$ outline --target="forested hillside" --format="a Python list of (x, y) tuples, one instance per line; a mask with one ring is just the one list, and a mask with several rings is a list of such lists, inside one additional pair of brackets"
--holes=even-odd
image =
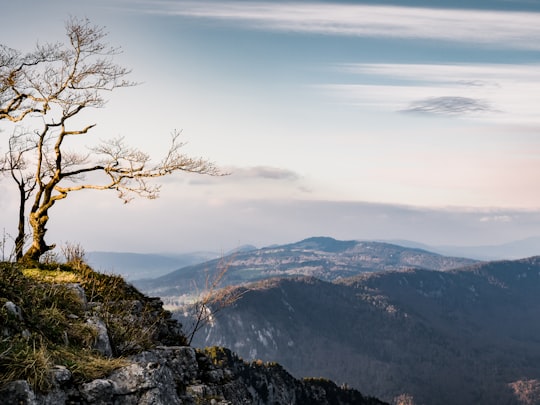
[[(390, 401), (401, 395), (412, 396), (415, 404), (514, 403), (538, 403), (540, 374), (540, 311), (540, 257), (515, 261), (490, 262), (450, 271), (414, 270), (367, 273), (332, 283), (309, 277), (268, 280), (242, 287), (243, 293), (234, 305), (218, 312), (207, 327), (196, 335), (194, 343), (202, 346), (215, 344), (226, 345), (248, 359), (274, 360), (283, 364), (296, 376), (318, 375), (361, 388), (367, 393)], [(529, 398), (530, 402), (519, 402), (520, 395)]]

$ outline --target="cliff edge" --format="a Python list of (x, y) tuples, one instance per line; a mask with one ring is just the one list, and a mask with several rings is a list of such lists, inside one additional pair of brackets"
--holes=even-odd
[(384, 404), (376, 399), (365, 397), (357, 390), (341, 387), (326, 379), (295, 379), (277, 363), (246, 362), (226, 348), (215, 347), (198, 350), (188, 346), (180, 326), (163, 307), (159, 299), (146, 297), (119, 277), (98, 273), (81, 263), (74, 265), (51, 265), (30, 269), (2, 262), (0, 289), (0, 403), (42, 405), (56, 404), (164, 404), (261, 404)]

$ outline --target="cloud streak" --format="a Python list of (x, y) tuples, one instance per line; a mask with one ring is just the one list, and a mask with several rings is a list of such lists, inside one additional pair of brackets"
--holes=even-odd
[(253, 166), (255, 167), (239, 168), (231, 168), (231, 176), (238, 179), (262, 179), (273, 180), (296, 181), (301, 177), (297, 173), (291, 170), (281, 168), (266, 166)]
[(540, 64), (511, 65), (507, 64), (345, 64), (336, 67), (341, 71), (357, 75), (356, 84), (332, 84), (320, 86), (321, 90), (349, 104), (389, 111), (435, 113), (456, 116), (464, 115), (471, 117), (510, 124), (540, 124), (540, 118), (537, 112), (540, 108)]
[(454, 115), (463, 115), (471, 113), (493, 112), (494, 110), (486, 103), (481, 100), (465, 97), (455, 97), (443, 96), (415, 101), (406, 109), (402, 112), (413, 113), (433, 114)]
[(475, 10), (447, 9), (389, 6), (359, 5), (344, 4), (247, 2), (188, 1), (168, 2), (143, 2), (149, 13), (198, 18), (214, 19), (226, 22), (239, 22), (251, 29), (347, 36), (422, 39), (430, 39), (454, 42), (520, 49), (540, 49), (540, 13)]
[(344, 72), (362, 75), (397, 78), (407, 81), (415, 81), (444, 83), (469, 87), (499, 87), (500, 83), (505, 83), (511, 81), (516, 81), (525, 83), (538, 81), (540, 77), (540, 64), (458, 64), (440, 64), (368, 63), (358, 64), (350, 63), (337, 65), (337, 69)]
[(224, 169), (230, 174), (228, 176), (216, 178), (217, 177), (190, 176), (188, 183), (192, 185), (221, 185), (229, 183), (247, 183), (268, 184), (273, 183), (280, 184), (295, 184), (301, 181), (301, 176), (296, 172), (289, 169), (270, 166), (251, 166), (247, 167), (228, 167)]

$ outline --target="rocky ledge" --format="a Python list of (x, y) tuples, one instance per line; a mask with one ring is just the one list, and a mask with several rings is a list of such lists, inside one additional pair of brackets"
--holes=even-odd
[[(246, 362), (226, 348), (214, 347), (199, 350), (189, 346), (179, 324), (163, 306), (160, 299), (145, 296), (119, 277), (100, 274), (83, 265), (56, 269), (21, 270), (16, 266), (0, 263), (0, 346), (0, 404), (49, 405), (109, 405), (244, 404), (299, 404), (383, 404), (376, 399), (365, 397), (359, 392), (323, 379), (296, 379), (276, 363)], [(59, 282), (65, 279), (76, 281)], [(98, 366), (98, 372), (92, 372)]]
[(192, 405), (213, 404), (311, 404), (384, 404), (377, 399), (366, 397), (356, 390), (338, 386), (333, 382), (323, 379), (295, 379), (278, 364), (257, 362), (247, 363), (227, 349), (215, 347), (202, 350), (180, 346), (162, 346), (128, 357), (130, 364), (116, 370), (107, 377), (80, 384), (75, 383), (70, 371), (63, 367), (57, 367), (53, 370), (54, 380), (53, 388), (47, 393), (34, 392), (25, 380), (15, 381), (5, 386), (0, 393), (0, 397), (3, 403), (33, 405), (87, 404), (100, 405), (110, 404), (165, 405), (188, 404)]

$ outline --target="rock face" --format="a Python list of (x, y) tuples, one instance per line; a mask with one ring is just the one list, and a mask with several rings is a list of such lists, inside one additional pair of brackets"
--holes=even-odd
[(300, 405), (317, 404), (341, 404), (372, 405), (384, 403), (375, 399), (363, 397), (357, 390), (338, 387), (330, 381), (317, 379), (301, 380), (295, 379), (278, 364), (246, 363), (227, 349), (216, 347), (200, 351), (190, 347), (170, 347), (162, 346), (130, 357), (130, 364), (115, 371), (107, 377), (80, 384), (74, 382), (68, 370), (61, 368), (54, 370), (54, 388), (46, 394), (33, 391), (26, 381), (16, 381), (9, 384), (0, 391), (1, 403), (34, 405), (87, 404), (99, 405), (134, 404), (172, 405), (179, 404), (228, 404), (232, 405), (249, 404), (296, 404)]

